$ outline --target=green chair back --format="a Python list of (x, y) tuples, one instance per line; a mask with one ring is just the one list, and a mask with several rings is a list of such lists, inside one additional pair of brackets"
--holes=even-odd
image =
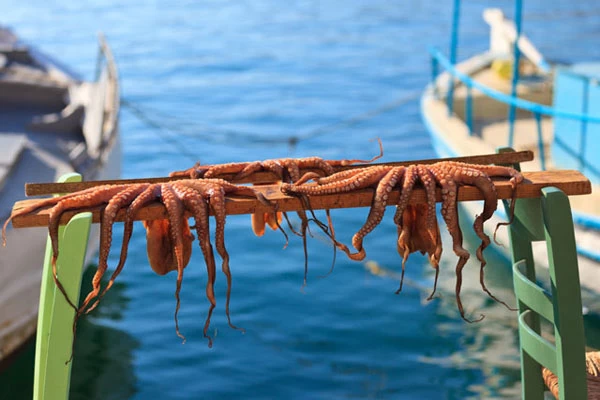
[[(571, 211), (568, 197), (559, 189), (550, 187), (542, 189), (542, 197), (533, 199), (519, 199), (516, 204), (514, 222), (510, 225), (509, 234), (512, 254), (514, 287), (518, 305), (518, 324), (521, 358), (522, 388), (522, 398), (528, 400), (544, 399), (545, 386), (542, 378), (542, 366), (546, 367), (558, 377), (560, 389), (559, 398), (572, 400), (587, 399), (585, 352), (585, 344), (579, 276), (575, 241)], [(545, 240), (549, 264), (549, 270), (536, 270), (531, 243)], [(554, 325), (554, 342), (549, 341), (540, 335), (541, 317)], [(550, 289), (549, 292), (536, 282), (536, 273), (549, 273)]]
[[(73, 340), (72, 326), (75, 312), (53, 282), (51, 265), (52, 247), (48, 237), (43, 268), (40, 296), (36, 343), (33, 400), (57, 400), (68, 399), (70, 384), (71, 362), (67, 362), (71, 356)], [(69, 297), (76, 305), (79, 300), (80, 287), (90, 229), (92, 221), (92, 213), (87, 212), (79, 214), (72, 218), (68, 224), (59, 228), (59, 256), (57, 260), (57, 274)], [(81, 182), (81, 175), (72, 173), (62, 176), (57, 182)]]

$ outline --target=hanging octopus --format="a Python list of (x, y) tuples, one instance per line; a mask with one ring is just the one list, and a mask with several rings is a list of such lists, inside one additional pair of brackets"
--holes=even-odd
[[(172, 270), (177, 270), (175, 322), (177, 335), (186, 340), (179, 330), (178, 315), (180, 304), (180, 293), (184, 269), (190, 260), (192, 237), (186, 216), (191, 215), (195, 220), (195, 229), (206, 264), (208, 278), (206, 293), (210, 305), (203, 333), (212, 346), (212, 340), (207, 334), (213, 309), (216, 305), (214, 290), (216, 271), (214, 256), (209, 234), (209, 210), (213, 211), (216, 222), (215, 239), (217, 251), (222, 259), (222, 270), (227, 279), (226, 310), (229, 325), (235, 329), (240, 329), (231, 323), (229, 308), (232, 280), (229, 265), (229, 256), (225, 247), (224, 231), (225, 221), (225, 202), (227, 194), (255, 198), (267, 205), (272, 206), (260, 193), (247, 186), (238, 186), (220, 179), (208, 179), (196, 180), (188, 179), (155, 184), (146, 183), (99, 186), (53, 198), (43, 199), (15, 212), (3, 225), (3, 244), (6, 245), (5, 234), (8, 224), (13, 218), (34, 212), (44, 207), (50, 207), (48, 228), (53, 250), (51, 262), (54, 281), (69, 303), (77, 312), (74, 324), (79, 316), (92, 310), (110, 288), (123, 267), (126, 259), (128, 245), (133, 229), (133, 222), (139, 210), (150, 203), (158, 201), (166, 207), (168, 220), (144, 221), (148, 243), (147, 248), (150, 265), (157, 274), (163, 275)], [(70, 300), (57, 276), (56, 263), (58, 255), (58, 232), (59, 222), (64, 212), (88, 209), (91, 207), (103, 207), (98, 268), (92, 280), (92, 288), (79, 308)], [(101, 280), (108, 267), (108, 259), (112, 236), (112, 227), (118, 213), (122, 208), (126, 210), (122, 248), (119, 263), (107, 285), (101, 293)]]
[[(297, 194), (316, 195), (342, 193), (368, 188), (375, 187), (375, 192), (370, 210), (366, 222), (352, 238), (352, 244), (357, 252), (352, 252), (343, 243), (335, 242), (352, 260), (363, 260), (366, 255), (363, 245), (363, 239), (382, 221), (390, 192), (398, 186), (402, 187), (394, 221), (398, 228), (399, 235), (397, 243), (398, 250), (403, 258), (402, 267), (402, 278), (404, 274), (404, 265), (409, 254), (415, 251), (427, 253), (432, 266), (436, 271), (434, 286), (435, 291), (439, 269), (439, 259), (441, 255), (441, 242), (435, 218), (435, 187), (441, 186), (442, 206), (441, 212), (453, 242), (453, 250), (459, 258), (456, 267), (456, 300), (462, 318), (470, 322), (465, 316), (460, 296), (462, 281), (462, 271), (471, 254), (463, 247), (463, 239), (458, 220), (457, 197), (459, 185), (473, 185), (480, 189), (484, 197), (484, 208), (482, 213), (476, 217), (473, 226), (477, 235), (482, 241), (475, 254), (480, 262), (480, 282), (484, 291), (495, 300), (505, 304), (491, 294), (484, 283), (484, 268), (486, 264), (483, 252), (490, 242), (490, 238), (484, 232), (483, 225), (493, 214), (497, 207), (497, 196), (495, 187), (490, 177), (509, 177), (513, 191), (513, 205), (516, 186), (524, 179), (519, 172), (509, 167), (478, 165), (447, 161), (428, 165), (416, 165), (395, 167), (382, 165), (344, 171), (325, 177), (320, 177), (313, 173), (307, 173), (295, 184), (282, 183), (281, 190), (284, 194)], [(426, 189), (427, 201), (425, 206), (408, 205), (413, 188), (419, 180)], [(310, 180), (314, 180), (316, 185), (305, 184)], [(402, 289), (402, 282), (398, 291)]]
[[(334, 167), (345, 166), (361, 163), (371, 163), (383, 156), (383, 146), (381, 140), (377, 138), (381, 153), (369, 160), (348, 159), (342, 160), (325, 160), (319, 157), (267, 159), (262, 161), (231, 163), (212, 165), (202, 165), (198, 163), (189, 169), (170, 173), (169, 177), (189, 177), (193, 179), (204, 178), (212, 178), (226, 174), (235, 174), (232, 181), (242, 180), (257, 172), (272, 172), (280, 181), (292, 184), (298, 181), (301, 177), (300, 170), (309, 169), (320, 171), (312, 173), (319, 177), (331, 175), (335, 173)], [(301, 195), (299, 197), (305, 208), (311, 212), (312, 218), (308, 218), (305, 210), (298, 210), (297, 214), (301, 222), (300, 232), (295, 231), (285, 213), (283, 214), (292, 232), (302, 238), (305, 262), (303, 286), (307, 284), (308, 262), (307, 243), (306, 234), (309, 228), (309, 221), (313, 220), (325, 234), (335, 243), (334, 229), (328, 210), (326, 210), (328, 225), (324, 224), (314, 215), (307, 196)], [(252, 214), (252, 228), (255, 235), (262, 236), (265, 232), (266, 224), (274, 230), (281, 229), (282, 213), (278, 212)]]

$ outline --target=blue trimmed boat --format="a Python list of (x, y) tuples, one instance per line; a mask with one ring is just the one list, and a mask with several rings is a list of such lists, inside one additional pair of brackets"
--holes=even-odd
[[(421, 97), (421, 115), (432, 140), (432, 144), (439, 158), (492, 153), (501, 147), (510, 147), (516, 150), (532, 150), (535, 154), (535, 161), (522, 164), (522, 170), (577, 169), (584, 173), (593, 183), (593, 195), (571, 198), (579, 256), (578, 260), (582, 286), (600, 294), (600, 198), (597, 189), (600, 182), (600, 121), (600, 63), (588, 63), (572, 65), (550, 65), (521, 31), (521, 0), (516, 0), (515, 21), (506, 20), (501, 10), (489, 9), (484, 12), (484, 19), (490, 27), (490, 49), (462, 62), (456, 61), (460, 0), (455, 0), (450, 54), (447, 58), (439, 49), (431, 48), (432, 80)], [(478, 212), (476, 204), (467, 203), (463, 206), (472, 217)], [(499, 230), (499, 241), (507, 243), (506, 231)]]

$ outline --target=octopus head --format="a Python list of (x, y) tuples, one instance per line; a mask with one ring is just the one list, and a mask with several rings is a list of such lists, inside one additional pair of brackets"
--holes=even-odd
[(409, 204), (406, 208), (403, 214), (403, 227), (407, 230), (406, 235), (399, 235), (397, 245), (399, 253), (403, 255), (406, 250), (410, 253), (418, 251), (424, 254), (428, 254), (432, 265), (436, 268), (441, 252), (441, 240), (439, 228), (436, 220), (432, 220), (434, 226), (428, 226), (427, 222), (428, 210), (427, 204)]
[[(147, 247), (147, 252), (150, 265), (154, 272), (160, 275), (164, 275), (169, 272), (177, 269), (176, 244), (173, 243), (170, 233), (170, 221), (166, 220), (158, 220), (142, 221), (146, 229)], [(180, 246), (183, 258), (183, 267), (185, 268), (189, 262), (191, 255), (192, 244), (194, 237), (190, 231), (189, 225), (186, 219), (184, 219), (182, 229), (183, 242)]]

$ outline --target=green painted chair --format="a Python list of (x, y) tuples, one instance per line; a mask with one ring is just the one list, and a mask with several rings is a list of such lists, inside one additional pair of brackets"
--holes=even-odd
[[(52, 276), (51, 258), (52, 249), (49, 237), (46, 248), (41, 285), (36, 344), (33, 400), (57, 400), (68, 399), (70, 384), (71, 362), (67, 362), (71, 356), (73, 340), (72, 326), (75, 312), (55, 285)], [(76, 305), (79, 300), (80, 287), (87, 246), (92, 220), (92, 213), (87, 212), (79, 214), (72, 218), (68, 224), (59, 228), (59, 256), (57, 262), (57, 273), (69, 297)], [(81, 175), (73, 173), (62, 176), (58, 182), (81, 182)]]
[[(509, 234), (512, 254), (514, 287), (518, 305), (518, 324), (521, 356), (522, 394), (523, 400), (542, 399), (547, 386), (557, 399), (573, 400), (600, 397), (600, 377), (586, 373), (586, 363), (588, 371), (598, 376), (600, 353), (593, 352), (586, 355), (581, 296), (576, 248), (571, 211), (568, 197), (557, 188), (544, 188), (540, 198), (530, 199), (519, 199), (516, 204), (514, 222), (510, 225)], [(549, 264), (550, 292), (536, 283), (536, 272), (531, 243), (535, 241), (546, 241)], [(553, 342), (541, 336), (541, 317), (554, 326), (554, 338)]]

